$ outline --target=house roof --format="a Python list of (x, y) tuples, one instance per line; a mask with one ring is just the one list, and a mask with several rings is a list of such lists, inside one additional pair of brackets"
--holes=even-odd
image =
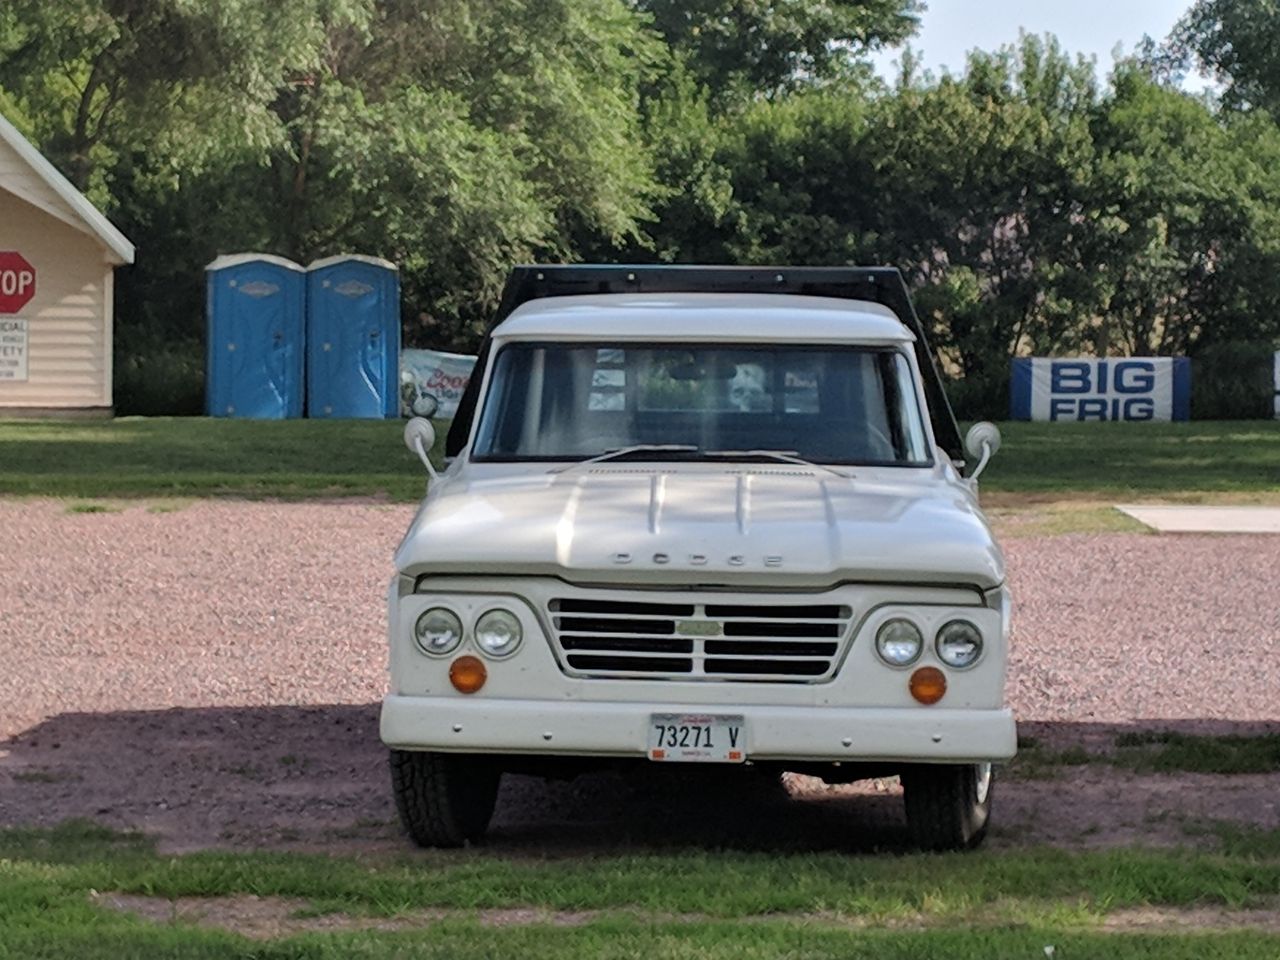
[(121, 264), (133, 264), (135, 257), (135, 247), (89, 200), (66, 179), (41, 152), (34, 147), (7, 119), (0, 115), (0, 140), (10, 147), (69, 209), (77, 225), (99, 240), (112, 255), (112, 259)]

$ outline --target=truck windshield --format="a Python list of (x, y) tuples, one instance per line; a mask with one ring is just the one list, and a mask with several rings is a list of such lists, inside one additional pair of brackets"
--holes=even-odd
[(475, 461), (576, 461), (637, 444), (685, 448), (635, 453), (648, 460), (688, 460), (726, 450), (781, 450), (818, 463), (921, 466), (931, 463), (911, 370), (905, 355), (894, 349), (869, 347), (693, 344), (521, 343), (505, 345), (496, 356), (472, 454)]

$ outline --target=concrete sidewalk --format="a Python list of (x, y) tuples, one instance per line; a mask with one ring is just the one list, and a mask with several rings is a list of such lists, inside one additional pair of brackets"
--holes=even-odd
[(1280, 534), (1280, 506), (1203, 506), (1181, 505), (1117, 505), (1117, 509), (1159, 532), (1216, 533), (1265, 533)]

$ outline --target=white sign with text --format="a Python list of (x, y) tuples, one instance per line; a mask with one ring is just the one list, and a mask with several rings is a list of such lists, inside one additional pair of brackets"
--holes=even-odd
[(1122, 358), (1017, 358), (1012, 361), (1010, 407), (1012, 419), (1043, 421), (1164, 421), (1189, 419), (1191, 374), (1190, 361), (1186, 358), (1156, 357), (1126, 357)]
[(28, 321), (22, 318), (12, 317), (0, 317), (0, 381), (12, 381), (25, 382), (28, 378)]

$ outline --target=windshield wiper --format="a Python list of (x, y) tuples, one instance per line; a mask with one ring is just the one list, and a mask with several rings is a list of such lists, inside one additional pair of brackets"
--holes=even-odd
[(844, 479), (852, 479), (851, 475), (843, 473), (828, 465), (817, 463), (799, 456), (797, 451), (761, 449), (749, 449), (747, 450), (724, 450), (706, 451), (701, 455), (706, 457), (744, 459), (755, 457), (768, 458), (783, 462), (826, 471)]
[(598, 455), (577, 462), (567, 467), (551, 471), (555, 473), (560, 473), (597, 463), (607, 461), (637, 453), (697, 453), (699, 448), (695, 445), (681, 444), (636, 444), (608, 450)]

